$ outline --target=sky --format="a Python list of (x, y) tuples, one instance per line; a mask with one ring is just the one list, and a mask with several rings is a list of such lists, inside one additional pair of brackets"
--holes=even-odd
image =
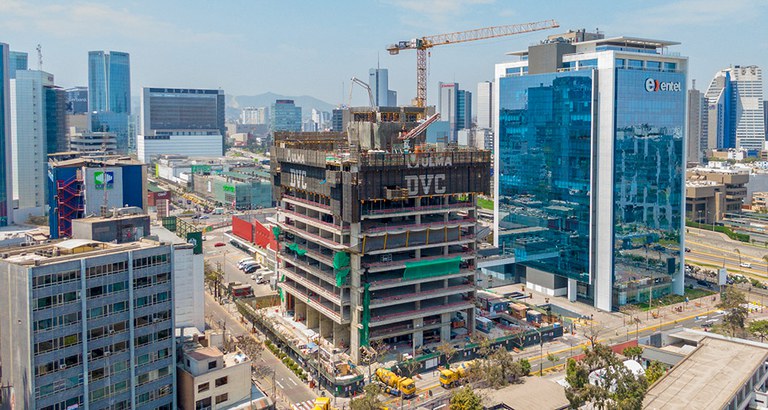
[[(131, 56), (132, 88), (135, 96), (143, 86), (205, 88), (220, 88), (231, 95), (255, 95), (270, 91), (285, 95), (311, 95), (332, 104), (350, 104), (350, 78), (354, 76), (367, 81), (369, 67), (389, 68), (390, 89), (398, 91), (398, 102), (403, 105), (416, 95), (415, 51), (406, 51), (391, 57), (385, 49), (388, 44), (418, 37), (477, 28), (554, 19), (561, 28), (507, 37), (432, 48), (429, 66), (428, 102), (435, 103), (437, 82), (458, 82), (461, 88), (475, 91), (478, 81), (492, 80), (494, 64), (516, 59), (504, 53), (524, 49), (551, 34), (576, 29), (599, 30), (609, 36), (625, 35), (682, 42), (669, 50), (689, 57), (689, 79), (696, 79), (698, 89), (705, 89), (716, 71), (731, 65), (760, 65), (768, 76), (768, 0), (644, 0), (532, 1), (510, 0), (284, 0), (280, 1), (242, 0), (112, 0), (90, 1), (0, 0), (0, 42), (8, 43), (12, 50), (30, 53), (30, 68), (37, 68), (36, 44), (42, 44), (43, 70), (54, 74), (57, 86), (68, 87), (87, 84), (87, 51), (92, 50), (127, 51)], [(364, 90), (353, 88), (351, 104), (364, 105), (368, 100)]]

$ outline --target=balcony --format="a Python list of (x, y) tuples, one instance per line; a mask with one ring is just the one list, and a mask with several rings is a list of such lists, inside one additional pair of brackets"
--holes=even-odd
[(336, 250), (344, 250), (348, 248), (343, 245), (328, 238), (324, 238), (318, 235), (312, 234), (302, 230), (296, 227), (292, 224), (276, 221), (276, 224), (283, 230), (298, 236), (304, 239), (309, 242), (319, 243), (328, 248)]
[(348, 304), (349, 304), (349, 298), (347, 298), (342, 302), (342, 298), (337, 294), (332, 291), (312, 282), (312, 281), (289, 268), (281, 268), (281, 272), (289, 278), (299, 283), (308, 289), (322, 296), (326, 299), (341, 307), (342, 303)]
[(287, 202), (296, 205), (301, 206), (305, 206), (320, 212), (331, 214), (331, 210), (330, 206), (316, 202), (298, 198), (284, 193), (282, 199)]
[(412, 322), (398, 325), (380, 327), (370, 330), (369, 337), (372, 340), (394, 337), (411, 333), (415, 330), (423, 331), (438, 328), (442, 326), (440, 318), (435, 318), (428, 320), (424, 320), (422, 326), (414, 326)]
[(450, 286), (446, 288), (440, 288), (412, 293), (373, 299), (370, 300), (370, 308), (392, 305), (420, 300), (425, 300), (431, 298), (459, 294), (466, 292), (470, 292), (474, 290), (474, 285), (462, 285)]
[(463, 218), (461, 219), (457, 219), (445, 221), (440, 221), (418, 224), (385, 224), (385, 226), (372, 227), (364, 229), (364, 233), (370, 233), (389, 232), (403, 230), (420, 230), (438, 227), (451, 226), (461, 226), (470, 224), (474, 225), (476, 222), (476, 218)]
[(306, 215), (304, 215), (294, 211), (280, 208), (277, 213), (283, 213), (288, 215), (307, 224), (313, 225), (318, 228), (334, 230), (336, 232), (340, 234), (344, 232), (349, 232), (350, 228), (348, 225), (343, 227), (319, 220)]
[(363, 216), (368, 219), (399, 216), (406, 214), (431, 212), (440, 211), (451, 211), (462, 208), (466, 208), (470, 209), (474, 208), (474, 204), (471, 202), (461, 202), (447, 205), (434, 205), (414, 207), (396, 208), (373, 210), (363, 210)]
[(442, 305), (438, 305), (419, 309), (420, 310), (411, 310), (382, 315), (377, 315), (371, 314), (370, 326), (381, 326), (399, 321), (421, 317), (453, 312), (459, 310), (474, 308), (474, 301), (470, 299)]
[(330, 284), (334, 286), (336, 282), (335, 277), (333, 273), (329, 271), (327, 272), (317, 267), (312, 266), (308, 263), (298, 258), (294, 259), (289, 257), (288, 258), (284, 258), (285, 262), (290, 264), (297, 268), (307, 272), (319, 278), (324, 280)]
[(281, 282), (278, 286), (294, 296), (299, 301), (305, 303), (333, 321), (339, 324), (344, 324), (349, 323), (349, 318), (347, 317), (342, 318), (340, 313), (322, 303), (319, 295), (309, 296), (306, 292), (299, 289), (295, 286), (287, 282)]
[(438, 246), (444, 246), (459, 245), (475, 241), (476, 234), (464, 234), (454, 240), (417, 245), (401, 247), (394, 247), (387, 249), (366, 250), (363, 252), (367, 255), (373, 255), (396, 252), (428, 248)]
[(439, 255), (427, 257), (413, 258), (408, 257), (400, 259), (393, 259), (392, 261), (384, 262), (361, 263), (363, 268), (368, 268), (371, 273), (379, 272), (399, 268), (405, 268), (405, 263), (410, 262), (425, 261), (446, 258), (462, 257), (462, 260), (473, 258), (476, 256), (474, 251), (468, 251), (464, 252), (452, 253), (445, 255)]

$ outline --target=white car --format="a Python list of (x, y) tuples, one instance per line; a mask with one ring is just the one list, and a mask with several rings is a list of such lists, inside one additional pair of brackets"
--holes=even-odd
[(741, 262), (739, 266), (745, 268), (751, 268), (751, 263), (745, 262)]

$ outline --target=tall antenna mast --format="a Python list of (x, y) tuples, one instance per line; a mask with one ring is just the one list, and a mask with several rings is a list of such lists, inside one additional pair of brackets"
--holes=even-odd
[(37, 44), (36, 51), (37, 51), (38, 61), (38, 67), (37, 67), (39, 71), (42, 71), (43, 60), (42, 53), (42, 49), (41, 44)]

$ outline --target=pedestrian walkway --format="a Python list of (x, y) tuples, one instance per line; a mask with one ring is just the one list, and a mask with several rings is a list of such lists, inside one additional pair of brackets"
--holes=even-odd
[(306, 401), (292, 404), (291, 406), (292, 410), (312, 410), (314, 407), (314, 400), (308, 400)]

